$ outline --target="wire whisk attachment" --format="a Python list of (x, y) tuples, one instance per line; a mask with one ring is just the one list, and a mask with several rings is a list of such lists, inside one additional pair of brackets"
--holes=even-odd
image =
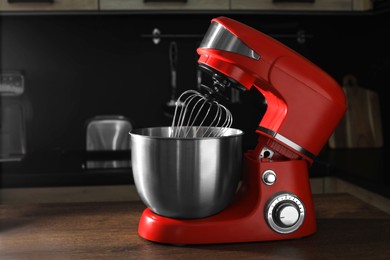
[(219, 137), (223, 136), (226, 130), (230, 128), (233, 122), (233, 117), (230, 111), (226, 107), (215, 100), (207, 98), (207, 97), (194, 90), (187, 90), (182, 93), (177, 100), (174, 114), (171, 127), (170, 137), (177, 138), (191, 138), (214, 137)]

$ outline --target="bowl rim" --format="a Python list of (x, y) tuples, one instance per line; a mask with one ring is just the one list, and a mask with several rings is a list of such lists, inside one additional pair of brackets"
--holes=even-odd
[[(151, 130), (156, 129), (168, 129), (167, 131), (173, 127), (171, 126), (157, 126), (155, 127), (150, 127), (138, 128), (132, 129), (129, 133), (131, 137), (136, 137), (136, 136), (145, 138), (156, 139), (178, 140), (205, 140), (222, 139), (240, 137), (244, 135), (246, 133), (242, 130), (237, 128), (231, 128), (233, 127), (228, 128), (228, 130), (236, 132), (234, 134), (230, 134), (221, 136), (201, 137), (174, 137), (164, 136), (150, 135), (142, 134), (142, 132)], [(220, 127), (210, 127), (211, 129), (216, 128), (222, 128)], [(200, 128), (209, 128), (208, 126), (204, 126)], [(191, 126), (194, 127), (198, 127), (196, 126)]]

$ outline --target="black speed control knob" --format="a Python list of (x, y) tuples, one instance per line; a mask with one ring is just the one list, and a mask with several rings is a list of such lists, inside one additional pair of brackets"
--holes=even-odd
[(300, 201), (298, 197), (293, 194), (287, 193), (283, 193), (285, 194), (280, 194), (272, 199), (268, 204), (266, 212), (266, 219), (270, 227), (277, 232), (286, 234), (293, 232), (299, 228), (303, 222), (305, 214), (304, 204)]

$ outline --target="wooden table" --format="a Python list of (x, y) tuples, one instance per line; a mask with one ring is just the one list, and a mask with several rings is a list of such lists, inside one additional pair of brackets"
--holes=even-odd
[(13, 205), (0, 205), (0, 260), (17, 259), (226, 259), (376, 259), (390, 259), (390, 215), (375, 208), (348, 194), (323, 194), (314, 196), (318, 225), (318, 231), (313, 235), (305, 238), (293, 240), (265, 242), (210, 245), (181, 246), (166, 245), (149, 242), (138, 236), (137, 229), (139, 218), (144, 208), (142, 202), (105, 202), (53, 204)]

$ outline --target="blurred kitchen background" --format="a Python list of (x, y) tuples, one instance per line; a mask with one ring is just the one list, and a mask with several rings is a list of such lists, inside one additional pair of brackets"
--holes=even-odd
[[(280, 1), (269, 1), (263, 6), (255, 1), (220, 0), (216, 1), (106, 1), (102, 0), (68, 1), (24, 1), (0, 0), (0, 188), (62, 187), (124, 185), (133, 185), (128, 144), (128, 129), (171, 124), (170, 109), (166, 105), (172, 95), (172, 57), (169, 53), (172, 43), (177, 45), (175, 60), (177, 94), (187, 89), (196, 89), (202, 76), (197, 69), (197, 48), (213, 17), (222, 15), (238, 20), (272, 36), (308, 58), (332, 76), (342, 85), (346, 75), (353, 75), (358, 85), (377, 94), (378, 100), (379, 124), (373, 125), (381, 135), (378, 142), (370, 142), (362, 147), (348, 147), (345, 142), (334, 147), (327, 145), (310, 170), (311, 178), (336, 177), (386, 197), (390, 196), (390, 182), (385, 163), (389, 145), (385, 115), (389, 108), (385, 92), (389, 85), (390, 65), (389, 31), (390, 17), (389, 1), (340, 0), (336, 1), (299, 1), (291, 3)], [(262, 96), (254, 91), (243, 93), (232, 93), (233, 102), (230, 107), (234, 115), (234, 126), (245, 131), (244, 150), (256, 145), (257, 135), (253, 132), (265, 110)], [(116, 142), (122, 147), (106, 145), (100, 138), (114, 139), (118, 134), (123, 138)], [(369, 110), (362, 104), (363, 111)]]

